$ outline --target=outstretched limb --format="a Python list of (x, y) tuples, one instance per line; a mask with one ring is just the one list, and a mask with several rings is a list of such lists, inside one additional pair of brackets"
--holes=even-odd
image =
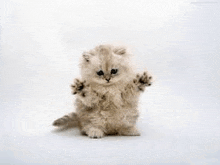
[(84, 80), (85, 81), (80, 81), (79, 79), (75, 79), (75, 81), (73, 85), (71, 85), (73, 92), (73, 94), (78, 96), (78, 97), (83, 103), (85, 105), (89, 107), (91, 107), (91, 106), (99, 101), (97, 96), (98, 94), (94, 91), (93, 91), (88, 83)]
[(81, 97), (85, 97), (86, 92), (85, 89), (86, 87), (90, 87), (88, 86), (90, 85), (86, 84), (86, 81), (80, 81), (79, 79), (75, 79), (75, 81), (73, 85), (71, 85), (73, 92), (74, 96), (76, 94), (83, 96)]
[(137, 86), (138, 90), (143, 91), (144, 91), (145, 87), (147, 86), (151, 86), (152, 84), (152, 76), (151, 76), (146, 72), (144, 72), (141, 76), (138, 74), (137, 74), (135, 79), (133, 81), (136, 86)]

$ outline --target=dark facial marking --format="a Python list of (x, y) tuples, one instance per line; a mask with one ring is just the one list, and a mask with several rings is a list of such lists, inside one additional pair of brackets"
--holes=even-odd
[(104, 75), (104, 72), (101, 70), (97, 72), (97, 75), (101, 76)]
[(116, 74), (118, 71), (118, 69), (112, 69), (111, 72), (111, 74)]
[(106, 81), (109, 82), (111, 78), (106, 78)]

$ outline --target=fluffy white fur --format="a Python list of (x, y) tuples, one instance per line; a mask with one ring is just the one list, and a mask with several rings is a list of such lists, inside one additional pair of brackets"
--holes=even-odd
[(68, 126), (76, 122), (82, 133), (87, 135), (92, 138), (100, 138), (106, 135), (112, 134), (125, 135), (140, 135), (140, 134), (136, 127), (136, 122), (139, 115), (137, 107), (138, 107), (138, 101), (140, 92), (144, 91), (144, 88), (151, 85), (151, 77), (145, 72), (141, 75), (135, 74), (130, 64), (129, 57), (130, 55), (125, 47), (114, 46), (110, 45), (100, 45), (89, 51), (83, 53), (80, 65), (81, 71), (81, 79), (76, 79), (72, 86), (73, 94), (76, 94), (76, 112), (58, 119), (54, 121), (53, 125), (58, 126)]

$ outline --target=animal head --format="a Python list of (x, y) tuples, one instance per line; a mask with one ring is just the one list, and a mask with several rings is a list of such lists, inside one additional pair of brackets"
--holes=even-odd
[(87, 52), (84, 52), (82, 56), (83, 57), (81, 63), (81, 72), (83, 79), (87, 80), (87, 81), (107, 86), (126, 80), (132, 72), (129, 60), (130, 55), (125, 47), (114, 46), (110, 45), (100, 45), (91, 50)]

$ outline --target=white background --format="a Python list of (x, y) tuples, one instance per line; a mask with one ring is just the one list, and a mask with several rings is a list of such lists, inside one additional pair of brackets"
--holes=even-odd
[[(1, 12), (0, 92), (0, 163), (5, 164), (123, 164), (150, 164), (154, 165), (165, 164), (178, 164), (182, 165), (193, 164), (220, 164), (220, 68), (220, 2), (216, 0), (153, 0), (120, 1), (112, 0), (87, 0), (83, 1), (75, 0), (4, 0), (0, 2)], [(74, 110), (73, 102), (75, 97), (71, 95), (70, 84), (79, 74), (78, 62), (82, 52), (102, 43), (117, 43), (127, 44), (133, 51), (138, 72), (147, 69), (152, 73), (155, 80), (154, 84), (142, 95), (139, 108), (141, 115), (138, 125), (142, 135), (138, 137), (127, 137), (111, 136), (93, 140), (81, 135), (77, 129), (61, 131), (52, 127), (51, 123), (56, 119)]]

